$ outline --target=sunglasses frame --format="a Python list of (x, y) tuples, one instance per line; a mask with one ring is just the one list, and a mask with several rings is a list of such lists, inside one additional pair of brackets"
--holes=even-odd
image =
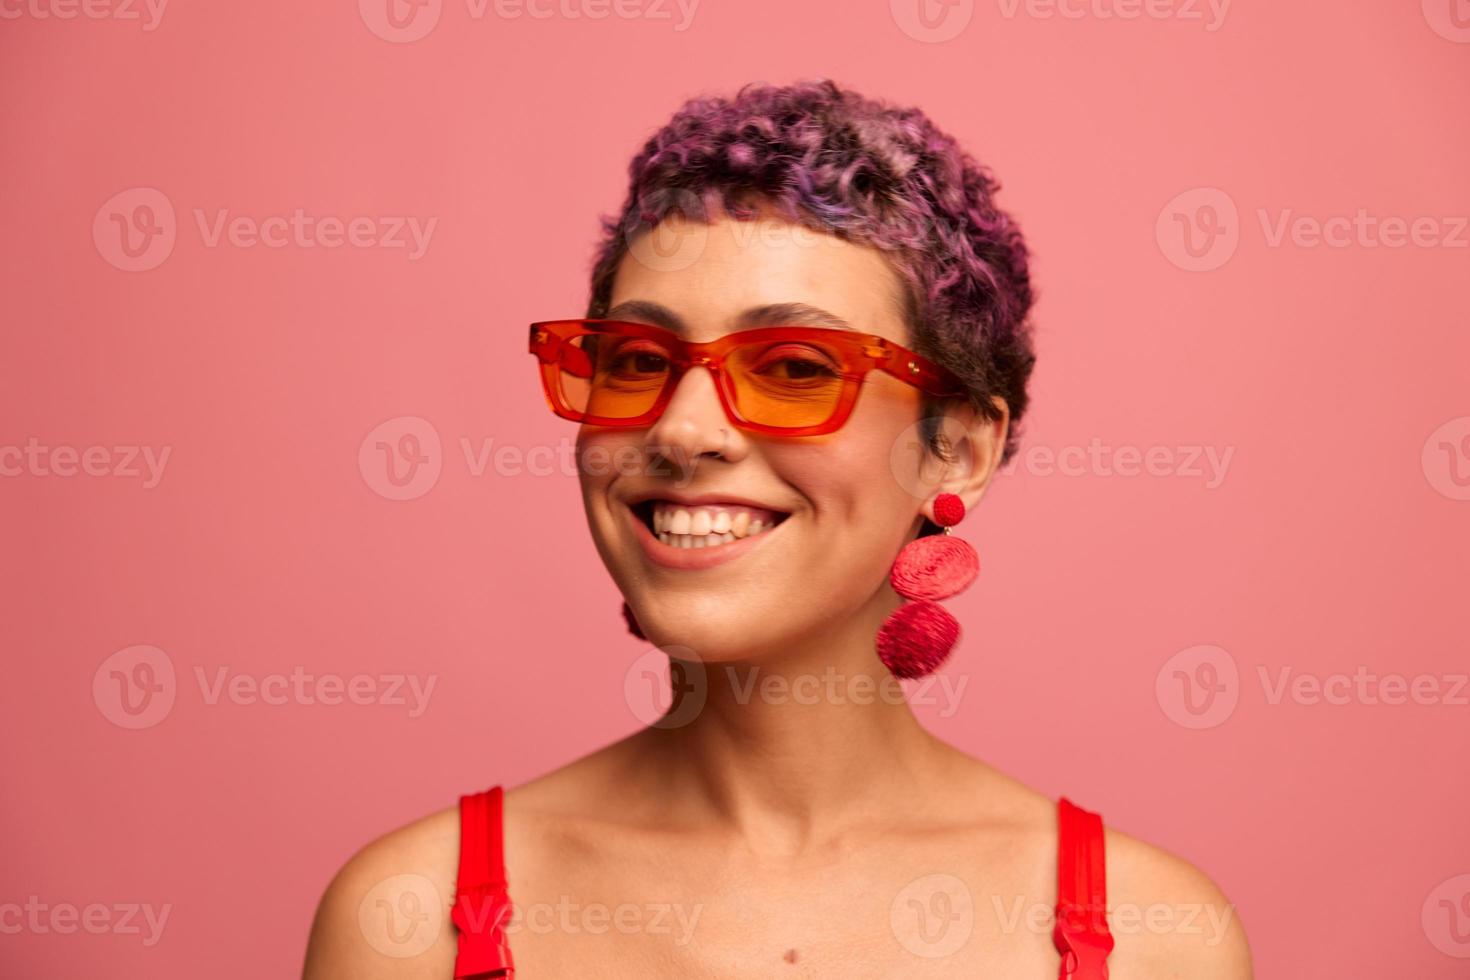
[[(967, 393), (962, 382), (948, 369), (881, 336), (834, 328), (799, 326), (768, 326), (733, 332), (707, 342), (688, 341), (668, 329), (647, 324), (597, 318), (577, 318), (531, 322), (529, 333), (529, 352), (538, 356), (543, 390), (549, 407), (558, 417), (585, 424), (614, 427), (649, 426), (661, 416), (683, 377), (692, 366), (709, 369), (726, 416), (737, 427), (770, 435), (789, 436), (822, 435), (841, 429), (850, 416), (867, 373), (877, 369), (934, 397), (962, 397)], [(743, 418), (738, 409), (733, 381), (725, 367), (726, 358), (736, 348), (749, 342), (820, 341), (840, 349), (849, 370), (840, 374), (844, 386), (830, 417), (822, 423), (797, 427), (772, 426)], [(666, 346), (671, 364), (669, 377), (650, 408), (640, 415), (627, 418), (611, 418), (580, 411), (565, 402), (559, 381), (563, 347), (571, 338), (591, 332), (654, 340)]]

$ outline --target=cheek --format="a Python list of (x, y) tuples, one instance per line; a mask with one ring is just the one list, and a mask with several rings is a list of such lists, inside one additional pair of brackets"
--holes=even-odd
[(584, 496), (589, 496), (604, 489), (620, 475), (636, 470), (642, 460), (637, 443), (627, 435), (616, 431), (600, 430), (583, 427), (578, 432), (575, 444), (577, 471)]
[(912, 492), (911, 470), (916, 464), (918, 401), (871, 383), (863, 393), (847, 425), (833, 435), (772, 446), (782, 475), (810, 500), (817, 529), (851, 536), (853, 545), (863, 550), (897, 548), (923, 501)]
[(643, 456), (636, 441), (622, 432), (583, 427), (578, 433), (575, 445), (576, 465), (586, 519), (596, 544), (601, 551), (605, 540), (612, 536), (616, 517), (610, 510), (607, 502), (610, 485), (620, 477), (636, 472), (643, 463)]

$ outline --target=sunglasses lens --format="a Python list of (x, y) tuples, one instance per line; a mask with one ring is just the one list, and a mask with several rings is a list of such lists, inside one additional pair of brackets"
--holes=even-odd
[(726, 361), (739, 413), (751, 422), (782, 428), (799, 428), (822, 424), (831, 418), (843, 396), (845, 367), (841, 352), (833, 346), (811, 340), (750, 343), (736, 348)]
[[(835, 415), (857, 382), (841, 344), (806, 337), (786, 339), (779, 336), (745, 342), (728, 349), (723, 360), (723, 389), (740, 419), (776, 430), (799, 430), (826, 425)], [(561, 404), (581, 418), (611, 424), (625, 419), (641, 425), (668, 387), (677, 368), (668, 340), (613, 329), (590, 329), (561, 338), (554, 346), (555, 357), (547, 374), (548, 383), (555, 383)]]
[(641, 416), (652, 407), (669, 377), (671, 367), (668, 351), (653, 339), (618, 336), (612, 333), (587, 333), (568, 338), (560, 347), (558, 381), (562, 398), (575, 411), (607, 419), (626, 419)]

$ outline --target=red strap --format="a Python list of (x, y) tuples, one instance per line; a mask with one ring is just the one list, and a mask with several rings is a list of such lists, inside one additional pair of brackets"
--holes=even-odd
[(1062, 957), (1060, 980), (1108, 980), (1106, 957), (1115, 945), (1106, 920), (1106, 882), (1103, 825), (1100, 815), (1080, 808), (1062, 796), (1058, 804), (1059, 847), (1058, 856), (1058, 896), (1054, 942)]
[(484, 976), (513, 980), (514, 968), (505, 931), (512, 912), (503, 864), (502, 787), (496, 786), (484, 792), (460, 797), (460, 857), (455, 899), (451, 917), (458, 930), (458, 946), (454, 974), (455, 979)]

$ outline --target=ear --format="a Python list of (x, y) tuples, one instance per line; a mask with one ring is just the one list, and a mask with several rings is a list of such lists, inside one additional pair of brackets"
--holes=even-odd
[[(978, 505), (1000, 465), (1009, 429), (1009, 409), (1005, 401), (997, 396), (990, 400), (995, 409), (995, 418), (984, 418), (973, 405), (965, 401), (948, 408), (940, 426), (940, 434), (948, 443), (951, 458), (935, 491), (953, 493), (960, 496), (968, 513)], [(925, 503), (925, 516), (933, 522), (933, 499)]]

